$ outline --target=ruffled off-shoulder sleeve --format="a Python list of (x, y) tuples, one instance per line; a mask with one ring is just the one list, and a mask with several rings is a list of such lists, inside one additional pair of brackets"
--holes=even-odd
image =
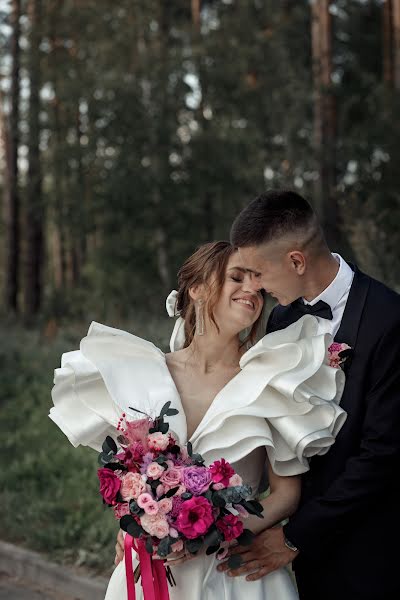
[(176, 389), (165, 367), (165, 356), (158, 348), (148, 341), (120, 330), (96, 323), (92, 323), (86, 337), (81, 341), (79, 350), (63, 354), (60, 368), (55, 370), (52, 398), (54, 406), (50, 410), (50, 417), (60, 428), (74, 446), (83, 445), (91, 447), (99, 451), (107, 434), (116, 438), (119, 418), (124, 412), (130, 420), (143, 417), (129, 407), (137, 408), (152, 417), (156, 416), (167, 401), (171, 401), (171, 405), (179, 410), (179, 414), (169, 418), (170, 428), (180, 437), (186, 438), (186, 422)]
[(328, 366), (328, 348), (333, 340), (330, 334), (316, 335), (318, 323), (315, 317), (307, 315), (287, 328), (267, 335), (243, 356), (241, 362), (242, 370), (219, 394), (192, 440), (197, 449), (209, 462), (223, 456), (232, 462), (236, 462), (248, 455), (255, 448), (265, 445), (273, 471), (281, 475), (293, 475), (309, 470), (308, 459), (313, 456), (325, 454), (333, 443), (346, 418), (346, 413), (339, 406), (345, 380), (343, 370)]

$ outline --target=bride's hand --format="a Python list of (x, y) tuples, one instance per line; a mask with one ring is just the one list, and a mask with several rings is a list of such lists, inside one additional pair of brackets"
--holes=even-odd
[(120, 529), (117, 536), (117, 541), (115, 547), (116, 555), (114, 561), (115, 565), (118, 565), (124, 558), (124, 542), (123, 531)]
[(186, 562), (195, 558), (199, 553), (195, 555), (190, 554), (185, 548), (181, 551), (177, 552), (173, 552), (168, 555), (164, 558), (160, 557), (157, 555), (153, 555), (153, 559), (160, 560), (164, 560), (166, 565), (172, 567), (178, 566)]
[[(203, 547), (200, 551), (195, 554), (192, 554), (185, 549), (182, 550), (182, 551), (170, 553), (165, 559), (167, 565), (171, 567), (174, 566), (178, 566), (188, 561), (196, 558), (196, 557), (205, 553), (205, 548)], [(223, 551), (217, 558), (220, 560), (224, 558), (230, 547), (238, 545), (235, 539), (234, 541), (230, 542), (224, 542), (221, 544), (221, 548)], [(161, 558), (156, 556), (153, 558)]]

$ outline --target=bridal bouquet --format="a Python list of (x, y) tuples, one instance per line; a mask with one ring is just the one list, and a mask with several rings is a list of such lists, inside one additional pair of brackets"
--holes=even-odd
[(100, 490), (104, 503), (112, 507), (116, 518), (120, 520), (120, 526), (133, 540), (133, 547), (138, 551), (141, 562), (144, 548), (148, 556), (156, 555), (163, 558), (174, 552), (187, 551), (194, 555), (204, 548), (207, 554), (218, 553), (219, 557), (225, 552), (221, 544), (235, 540), (244, 545), (252, 544), (253, 532), (244, 528), (241, 518), (253, 514), (262, 518), (262, 507), (257, 501), (249, 499), (252, 490), (223, 458), (206, 467), (202, 455), (194, 453), (190, 442), (180, 447), (164, 418), (179, 413), (167, 402), (154, 420), (147, 416), (139, 420), (129, 421), (124, 414), (121, 418), (118, 427), (120, 434), (117, 439), (120, 449), (111, 437), (106, 437), (98, 460), (103, 466), (98, 471)]

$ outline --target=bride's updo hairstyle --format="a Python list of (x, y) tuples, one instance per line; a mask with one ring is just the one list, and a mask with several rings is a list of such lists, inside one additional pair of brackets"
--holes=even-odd
[[(184, 263), (178, 273), (178, 283), (179, 287), (176, 304), (176, 309), (185, 322), (185, 347), (188, 347), (194, 338), (196, 326), (196, 319), (194, 302), (189, 293), (190, 288), (197, 285), (204, 285), (206, 290), (205, 309), (210, 320), (220, 332), (214, 316), (214, 309), (220, 297), (225, 280), (227, 266), (229, 259), (236, 251), (228, 241), (217, 241), (202, 245)], [(243, 343), (249, 342), (254, 343), (261, 315), (253, 325), (249, 334)]]

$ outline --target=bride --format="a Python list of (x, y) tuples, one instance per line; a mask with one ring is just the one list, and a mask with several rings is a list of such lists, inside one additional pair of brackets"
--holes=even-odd
[[(52, 394), (54, 405), (49, 416), (68, 437), (73, 445), (87, 445), (99, 451), (106, 435), (117, 437), (116, 428), (123, 412), (131, 420), (140, 417), (130, 406), (155, 416), (167, 400), (180, 412), (168, 420), (181, 445), (191, 440), (194, 451), (200, 453), (208, 464), (223, 457), (229, 462), (257, 496), (263, 472), (267, 469), (270, 494), (261, 501), (264, 508), (264, 518), (248, 517), (245, 526), (257, 533), (278, 523), (295, 512), (299, 496), (299, 474), (308, 470), (308, 457), (327, 452), (347, 416), (338, 404), (344, 387), (343, 372), (328, 365), (327, 350), (333, 339), (329, 334), (317, 335), (317, 319), (308, 314), (286, 329), (265, 336), (253, 346), (261, 321), (264, 298), (251, 274), (242, 267), (239, 254), (228, 242), (214, 242), (201, 247), (185, 262), (178, 275), (179, 291), (168, 299), (178, 317), (171, 342), (172, 352), (165, 354), (150, 342), (120, 330), (94, 323), (80, 345), (80, 350), (63, 354), (61, 368), (55, 371), (55, 384)], [(217, 572), (217, 557), (200, 554), (188, 560), (181, 556), (167, 557), (177, 585), (169, 589), (171, 600), (240, 600), (247, 594), (254, 600), (294, 600), (298, 597), (289, 575), (283, 568), (253, 582)], [(120, 561), (110, 580), (105, 600), (122, 600), (127, 597), (124, 563)], [(136, 583), (137, 598), (143, 598), (141, 584)]]

